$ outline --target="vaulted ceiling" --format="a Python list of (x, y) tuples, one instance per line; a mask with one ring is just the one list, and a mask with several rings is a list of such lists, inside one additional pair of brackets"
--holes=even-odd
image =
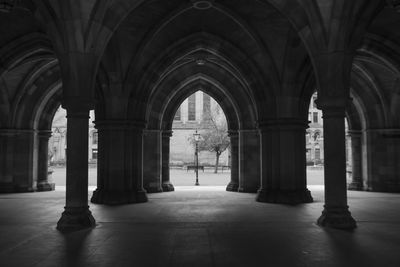
[[(0, 127), (15, 127), (17, 114), (23, 99), (45, 99), (44, 95), (50, 92), (49, 87), (60, 85), (63, 71), (59, 66), (68, 60), (63, 56), (65, 51), (89, 51), (99, 57), (96, 89), (98, 99), (113, 98), (115, 102), (134, 99), (145, 106), (161, 85), (170, 87), (172, 93), (182, 82), (201, 74), (209, 80), (222, 82), (227, 90), (239, 90), (241, 95), (247, 95), (249, 103), (256, 103), (259, 117), (274, 113), (289, 117), (308, 106), (308, 101), (318, 85), (315, 73), (314, 54), (339, 48), (346, 43), (357, 44), (352, 71), (352, 93), (364, 106), (358, 108), (368, 113), (375, 113), (376, 120), (388, 127), (400, 126), (399, 114), (400, 102), (400, 34), (397, 30), (400, 26), (400, 14), (382, 2), (359, 4), (350, 3), (341, 0), (331, 1), (329, 5), (324, 1), (287, 0), (283, 1), (265, 0), (242, 1), (238, 0), (198, 1), (179, 0), (163, 1), (159, 0), (139, 1), (116, 0), (112, 1), (58, 1), (54, 0), (34, 1), (26, 0), (9, 12), (0, 12)], [(338, 28), (348, 31), (345, 42), (330, 34)], [(385, 106), (384, 115), (377, 114), (379, 107), (367, 112), (367, 102)], [(129, 103), (121, 104), (121, 112), (129, 108)], [(366, 32), (361, 32), (359, 25), (368, 25)], [(299, 108), (299, 99), (305, 103)]]

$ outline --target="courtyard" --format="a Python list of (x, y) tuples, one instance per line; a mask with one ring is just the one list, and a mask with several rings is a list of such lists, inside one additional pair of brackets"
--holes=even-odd
[[(207, 168), (203, 171), (199, 170), (199, 180), (200, 186), (225, 186), (229, 183), (230, 179), (230, 170), (219, 171), (216, 175), (213, 171), (213, 168)], [(186, 171), (186, 169), (170, 168), (170, 175), (172, 184), (176, 187), (192, 186), (195, 182), (195, 174), (194, 170)], [(308, 167), (307, 172), (307, 184), (310, 186), (324, 186), (323, 172), (323, 168), (318, 168)], [(52, 167), (53, 172), (52, 176), (53, 181), (56, 185), (56, 190), (65, 190), (66, 176), (66, 171), (65, 167)], [(89, 170), (89, 189), (94, 190), (97, 184), (97, 168), (93, 165)]]

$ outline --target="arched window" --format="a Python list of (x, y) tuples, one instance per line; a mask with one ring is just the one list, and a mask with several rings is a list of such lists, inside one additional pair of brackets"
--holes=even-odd
[(314, 132), (313, 137), (314, 141), (318, 141), (320, 137), (320, 130), (319, 132), (318, 130)]

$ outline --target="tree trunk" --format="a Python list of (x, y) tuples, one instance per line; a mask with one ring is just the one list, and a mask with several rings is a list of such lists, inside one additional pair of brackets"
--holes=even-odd
[(219, 161), (220, 153), (218, 152), (216, 152), (216, 159), (214, 173), (217, 173), (218, 171)]

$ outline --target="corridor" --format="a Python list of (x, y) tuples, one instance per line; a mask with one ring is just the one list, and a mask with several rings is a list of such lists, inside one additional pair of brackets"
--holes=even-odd
[(358, 220), (358, 226), (353, 232), (318, 227), (314, 219), (319, 216), (323, 203), (323, 193), (322, 186), (309, 186), (316, 202), (294, 206), (254, 202), (255, 194), (226, 192), (223, 186), (193, 187), (177, 187), (177, 191), (160, 194), (149, 194), (149, 201), (145, 203), (117, 206), (111, 206), (91, 204), (91, 209), (97, 221), (97, 228), (63, 234), (56, 230), (55, 222), (64, 204), (64, 192), (60, 191), (26, 194), (10, 194), (0, 195), (0, 237), (0, 266), (41, 266), (139, 266), (260, 266), (267, 261), (269, 266), (400, 266), (400, 234), (400, 195), (396, 194), (349, 191), (349, 203), (352, 207), (352, 216)]

